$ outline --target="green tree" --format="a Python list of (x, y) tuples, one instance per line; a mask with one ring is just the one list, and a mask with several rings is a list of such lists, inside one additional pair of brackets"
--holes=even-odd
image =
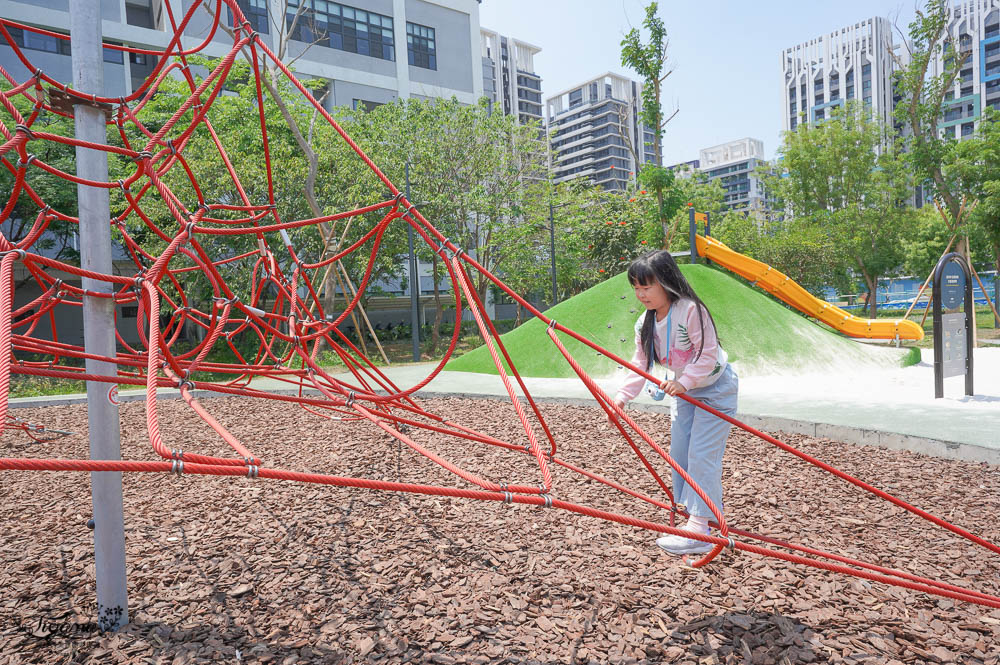
[(664, 247), (670, 246), (677, 225), (668, 223), (684, 202), (675, 188), (675, 174), (663, 166), (661, 149), (665, 125), (677, 115), (677, 109), (667, 118), (662, 111), (662, 87), (665, 80), (672, 74), (672, 70), (665, 71), (669, 44), (663, 20), (657, 16), (658, 5), (655, 1), (646, 7), (643, 25), (649, 33), (649, 41), (643, 44), (639, 28), (634, 28), (627, 33), (621, 43), (621, 63), (639, 73), (643, 80), (642, 102), (639, 116), (643, 124), (651, 130), (656, 138), (653, 147), (655, 164), (643, 164), (640, 155), (644, 152), (628, 140), (638, 170), (637, 179), (643, 189), (654, 192), (656, 200), (655, 214), (660, 224)]
[(837, 252), (833, 238), (818, 225), (812, 223), (808, 220), (757, 218), (736, 213), (726, 213), (719, 222), (713, 225), (713, 234), (732, 249), (762, 262), (776, 267), (814, 295), (821, 296), (828, 285), (840, 289), (853, 289), (852, 281), (837, 259)]
[[(703, 171), (696, 171), (685, 177), (681, 177), (677, 179), (675, 187), (678, 199), (683, 203), (673, 214), (671, 218), (671, 228), (687, 229), (689, 225), (689, 208), (693, 207), (699, 213), (708, 213), (712, 225), (720, 221), (725, 210), (724, 200), (725, 194), (719, 179), (710, 179)], [(690, 241), (687, 233), (674, 234), (670, 247), (671, 251), (682, 251), (689, 250)]]
[[(455, 100), (408, 100), (380, 106), (358, 117), (357, 138), (393, 181), (403, 183), (405, 162), (410, 162), (411, 197), (418, 209), (438, 230), (480, 263), (491, 274), (515, 279), (517, 289), (525, 295), (535, 290), (536, 278), (519, 279), (517, 266), (538, 263), (546, 254), (540, 235), (540, 201), (545, 200), (544, 153), (539, 147), (540, 128), (536, 123), (518, 124), (514, 117), (492, 112), (485, 103), (467, 105)], [(432, 267), (435, 309), (429, 345), (431, 354), (437, 351), (445, 310), (454, 299), (445, 292), (448, 271), (441, 254), (421, 241), (419, 251), (421, 260)], [(490, 282), (486, 275), (471, 270), (469, 275), (480, 298), (485, 300)]]
[[(977, 133), (974, 137), (957, 142), (952, 148), (946, 163), (962, 182), (967, 183), (976, 202), (968, 216), (971, 236), (991, 249), (993, 269), (1000, 272), (1000, 112), (988, 107), (984, 111)], [(973, 252), (973, 264), (976, 265), (975, 252)]]
[[(32, 229), (41, 208), (33, 199), (28, 188), (57, 213), (74, 218), (78, 215), (76, 186), (40, 168), (36, 162), (25, 167), (25, 187), (18, 192), (17, 201), (6, 217), (0, 219), (0, 229), (9, 241), (16, 243), (24, 239)], [(51, 216), (44, 235), (33, 246), (32, 251), (46, 250), (46, 254), (58, 260), (73, 262), (80, 258), (73, 241), (79, 224)], [(36, 140), (28, 143), (26, 149), (31, 161), (37, 160), (68, 173), (75, 174), (75, 148), (52, 140)], [(33, 131), (74, 137), (74, 121), (56, 114), (44, 113), (37, 118), (32, 126)], [(4, 154), (0, 171), (0, 190), (10, 197), (14, 192), (17, 171), (22, 158), (15, 150)], [(19, 95), (12, 99), (13, 106), (24, 117), (31, 116), (31, 104), (24, 96)], [(5, 127), (12, 127), (16, 124), (14, 116), (6, 108), (0, 108)], [(0, 76), (0, 91), (9, 90), (12, 86)]]
[(900, 266), (903, 261), (903, 241), (912, 225), (912, 210), (903, 206), (908, 194), (909, 176), (906, 166), (884, 127), (871, 118), (867, 109), (851, 104), (842, 109), (837, 109), (828, 121), (815, 125), (803, 124), (796, 131), (786, 133), (780, 151), (786, 172), (785, 177), (768, 176), (765, 185), (779, 194), (787, 209), (798, 222), (814, 225), (830, 236), (839, 265), (845, 270), (853, 270), (864, 280), (871, 316), (875, 317), (877, 280)]
[[(950, 0), (928, 0), (923, 8), (917, 10), (916, 17), (909, 26), (909, 40), (904, 40), (904, 46), (908, 51), (908, 59), (893, 53), (897, 67), (894, 76), (895, 90), (901, 98), (894, 111), (896, 121), (910, 129), (904, 139), (907, 157), (917, 182), (922, 184), (933, 198), (941, 202), (947, 214), (945, 223), (952, 234), (967, 235), (964, 213), (971, 193), (969, 183), (962, 180), (960, 172), (946, 169), (945, 161), (954, 141), (953, 134), (942, 133), (941, 128), (947, 101), (954, 98), (955, 85), (961, 71), (971, 55), (971, 44), (961, 44), (951, 32), (952, 9)], [(959, 250), (968, 257), (969, 247), (967, 238), (963, 237)], [(940, 59), (944, 66), (939, 70), (934, 64)]]

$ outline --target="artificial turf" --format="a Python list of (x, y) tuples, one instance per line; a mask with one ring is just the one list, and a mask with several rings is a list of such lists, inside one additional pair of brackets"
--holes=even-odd
[[(898, 366), (920, 360), (910, 350), (864, 345), (829, 331), (798, 313), (760, 293), (727, 273), (702, 265), (682, 265), (681, 270), (712, 313), (724, 348), (743, 374), (780, 373), (787, 370), (822, 371), (825, 367), (864, 366)], [(623, 272), (546, 311), (546, 316), (627, 360), (631, 359), (634, 349), (634, 325), (643, 310)], [(545, 323), (538, 319), (532, 319), (501, 337), (522, 376), (559, 378), (575, 376), (574, 372), (547, 335)], [(563, 333), (557, 334), (580, 365), (592, 376), (610, 376), (618, 369), (618, 364)], [(482, 346), (447, 363), (446, 370), (496, 374), (497, 370), (487, 348)]]

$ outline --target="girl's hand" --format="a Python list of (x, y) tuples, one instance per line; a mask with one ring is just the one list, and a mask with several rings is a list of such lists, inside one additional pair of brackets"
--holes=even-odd
[[(608, 413), (607, 417), (610, 424), (614, 425), (615, 421), (615, 417), (613, 413)], [(623, 409), (625, 405), (621, 400), (615, 398), (614, 404)]]
[(673, 380), (664, 380), (659, 386), (665, 393), (671, 396), (675, 396), (685, 392), (687, 389), (680, 382)]

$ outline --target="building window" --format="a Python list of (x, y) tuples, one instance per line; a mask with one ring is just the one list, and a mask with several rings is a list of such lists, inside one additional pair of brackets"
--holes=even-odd
[[(23, 49), (32, 50), (71, 56), (71, 48), (69, 39), (63, 39), (50, 35), (36, 33), (31, 31), (13, 27), (7, 27), (8, 31), (17, 46)], [(124, 60), (123, 51), (105, 48), (103, 50), (103, 60), (108, 63), (115, 64), (123, 64)]]
[(581, 104), (582, 104), (582, 89), (578, 89), (569, 93), (569, 104), (570, 108), (572, 108)]
[(355, 98), (352, 101), (352, 109), (356, 111), (358, 110), (362, 110), (366, 112), (370, 112), (384, 103), (377, 102)]
[(518, 90), (518, 94), (519, 98), (524, 99), (535, 102), (541, 104), (541, 97), (540, 93), (526, 90)]
[(964, 123), (961, 128), (961, 134), (963, 137), (970, 136), (974, 133), (974, 123)]
[(325, 0), (288, 0), (286, 20), (290, 30), (300, 6), (305, 8), (291, 33), (291, 39), (391, 61), (395, 60), (393, 29), (393, 18)]
[(415, 66), (433, 70), (436, 70), (436, 58), (435, 29), (414, 23), (406, 22), (408, 58), (409, 64)]
[[(250, 24), (253, 30), (263, 34), (269, 34), (268, 9), (267, 11), (268, 0), (237, 0), (237, 4)], [(229, 13), (229, 21), (230, 25), (234, 25), (234, 18), (232, 10), (227, 10)]]

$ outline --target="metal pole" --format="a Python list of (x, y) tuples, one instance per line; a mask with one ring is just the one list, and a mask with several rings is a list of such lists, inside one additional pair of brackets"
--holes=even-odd
[[(116, 630), (128, 622), (128, 614), (123, 517), (122, 476), (120, 472), (91, 472), (98, 622), (101, 630)], [(71, 45), (74, 88), (81, 92), (103, 94), (103, 57), (101, 33), (101, 2), (70, 2)], [(112, 274), (109, 194), (107, 189), (78, 185), (81, 265), (83, 269), (104, 274)], [(87, 381), (87, 393), (90, 458), (94, 460), (120, 460), (120, 427), (117, 400), (113, 400), (116, 383)], [(113, 291), (109, 282), (82, 277), (84, 293), (102, 293), (109, 297), (83, 296), (84, 345), (86, 353), (106, 357), (115, 357), (116, 351)], [(78, 103), (74, 108), (76, 138), (98, 144), (106, 144), (106, 120), (103, 110)], [(100, 182), (108, 181), (107, 153), (99, 150), (76, 147), (77, 176)], [(85, 365), (87, 373), (105, 376), (116, 376), (116, 364), (87, 358)]]
[[(419, 362), (421, 358), (419, 331), (420, 327), (419, 316), (419, 290), (420, 290), (418, 269), (414, 244), (414, 231), (412, 225), (408, 225), (409, 274), (411, 309), (412, 353), (414, 362)], [(405, 165), (405, 191), (408, 202), (410, 198), (410, 165), (408, 159)]]
[[(710, 212), (705, 212), (705, 230), (704, 235), (706, 238), (710, 237)], [(705, 258), (705, 265), (711, 265), (711, 260)]]
[(689, 227), (690, 261), (692, 265), (696, 264), (697, 260), (696, 237), (695, 239), (696, 233), (695, 210), (693, 204), (689, 204)]
[(551, 271), (552, 293), (552, 299), (551, 304), (554, 305), (558, 303), (557, 294), (557, 279), (554, 234), (554, 219), (553, 204), (550, 198), (549, 205), (550, 237), (550, 251)]
[(966, 283), (964, 308), (966, 316), (966, 354), (965, 395), (970, 396), (974, 395), (974, 360), (976, 321), (975, 304), (973, 290), (971, 262), (961, 261), (964, 272)]
[[(994, 297), (993, 301), (999, 311), (1000, 309), (1000, 270), (995, 274), (994, 281)], [(994, 316), (994, 328), (1000, 328), (1000, 316)]]
[(933, 308), (933, 338), (934, 360), (934, 380), (935, 398), (939, 399), (944, 397), (943, 354), (942, 297), (941, 277), (946, 260), (943, 256), (933, 272), (932, 298)]

